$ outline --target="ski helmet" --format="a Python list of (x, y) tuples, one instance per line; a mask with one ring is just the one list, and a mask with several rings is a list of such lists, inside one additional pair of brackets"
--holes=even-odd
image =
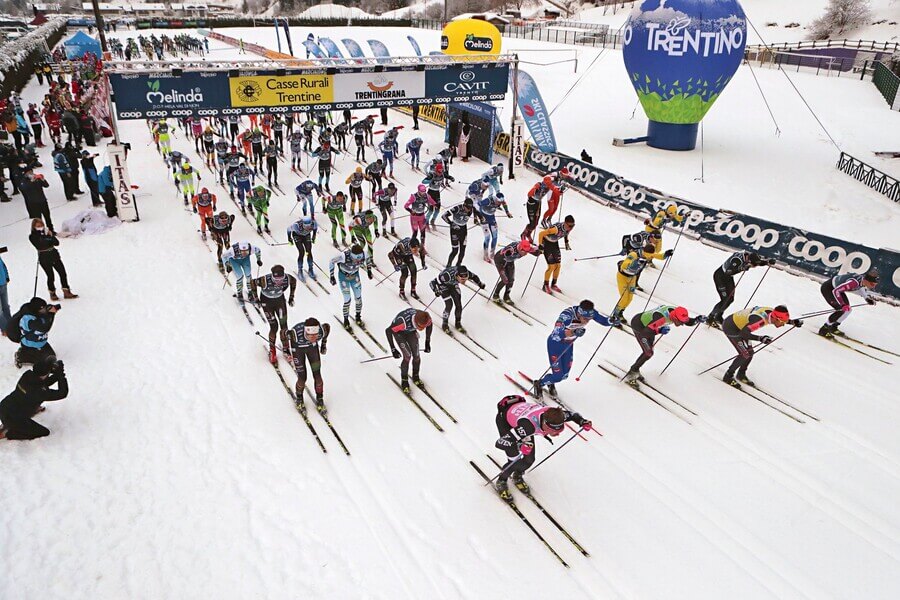
[(320, 323), (315, 317), (310, 317), (304, 321), (304, 335), (309, 341), (313, 342), (317, 341), (320, 331)]
[(594, 315), (594, 304), (592, 301), (585, 299), (579, 303), (579, 304), (575, 312), (579, 315), (577, 316), (588, 319), (592, 319)]
[(677, 205), (673, 204), (670, 204), (666, 209), (666, 214), (671, 217), (675, 217), (678, 213), (678, 209)]
[(567, 168), (563, 167), (560, 171), (559, 173), (560, 177), (564, 178), (568, 178), (570, 175), (569, 171)]
[(423, 310), (417, 310), (413, 317), (413, 323), (417, 330), (423, 330), (432, 325), (432, 321), (431, 317), (429, 313)]
[(42, 376), (50, 375), (57, 367), (57, 359), (55, 355), (49, 354), (38, 360), (34, 365), (32, 369), (35, 375)]
[(790, 320), (790, 316), (787, 307), (783, 305), (779, 305), (770, 311), (770, 315), (771, 319), (782, 323), (786, 323)]
[(301, 223), (305, 226), (310, 226), (312, 223), (312, 217), (308, 216), (303, 216), (301, 220)]
[(499, 199), (502, 200), (506, 197), (505, 196), (502, 192), (497, 192), (495, 196)]
[(472, 199), (473, 198), (466, 197), (464, 200), (463, 205), (467, 208), (472, 208), (474, 203)]
[(456, 276), (458, 277), (467, 279), (468, 278), (470, 274), (468, 268), (464, 265), (459, 265), (457, 268)]
[(363, 170), (361, 166), (357, 166), (355, 170), (357, 173), (361, 173)]
[(420, 242), (418, 238), (413, 236), (410, 240), (409, 244), (410, 248), (416, 248), (420, 247)]
[(868, 282), (876, 285), (879, 281), (879, 274), (877, 269), (872, 269), (866, 273), (863, 277), (863, 282)]
[(673, 322), (683, 324), (687, 323), (689, 320), (689, 314), (686, 308), (679, 306), (672, 308), (669, 312), (669, 316)]
[(417, 190), (419, 194), (423, 194), (427, 191), (427, 187), (423, 184), (419, 184), (417, 187)]
[(444, 169), (443, 164), (442, 162), (438, 162), (435, 166), (435, 171), (439, 173), (442, 173)]
[(530, 253), (532, 250), (532, 243), (528, 238), (524, 238), (519, 241), (517, 245), (517, 249), (521, 252), (526, 253)]
[(552, 184), (552, 180), (553, 181), (551, 176), (548, 175), (543, 178), (543, 183), (548, 186)]
[(207, 194), (209, 193), (208, 188), (204, 187), (201, 189), (201, 193), (203, 194)]
[(271, 271), (272, 275), (279, 278), (284, 276), (284, 268), (281, 264), (277, 264), (272, 266)]

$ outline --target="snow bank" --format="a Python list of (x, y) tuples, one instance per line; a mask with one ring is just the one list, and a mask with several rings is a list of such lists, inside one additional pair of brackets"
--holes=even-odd
[(118, 218), (109, 218), (104, 211), (96, 209), (89, 209), (81, 212), (63, 222), (62, 226), (58, 232), (58, 237), (78, 237), (83, 234), (90, 235), (102, 234), (122, 224)]
[(297, 18), (349, 18), (376, 19), (378, 16), (370, 14), (356, 7), (351, 7), (335, 4), (321, 4), (311, 7), (299, 14)]

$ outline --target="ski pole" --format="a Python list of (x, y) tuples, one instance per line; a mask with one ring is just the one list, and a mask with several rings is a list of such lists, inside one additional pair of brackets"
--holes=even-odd
[(600, 259), (617, 256), (621, 256), (621, 253), (615, 253), (613, 254), (581, 258), (575, 258), (574, 260), (575, 262), (580, 261), (593, 260)]
[(672, 249), (672, 254), (667, 258), (653, 287), (649, 296), (648, 297), (642, 312), (646, 311), (652, 298), (656, 288), (666, 268), (670, 262), (676, 248), (682, 236), (687, 223), (686, 217), (681, 228), (675, 244)]
[[(697, 374), (701, 375), (726, 363), (736, 358), (741, 355), (738, 354), (731, 357)], [(797, 327), (793, 326), (783, 333), (774, 338), (768, 345), (770, 345)], [(756, 350), (762, 346), (767, 344), (760, 343), (753, 347), (752, 346), (752, 350)]]
[(314, 266), (319, 269), (320, 272), (327, 277), (330, 277), (330, 274), (325, 271), (319, 266), (315, 260), (312, 261)]
[(34, 290), (33, 297), (37, 296), (36, 295), (38, 280), (39, 267), (40, 263), (38, 259), (36, 262), (35, 278), (34, 285)]
[(360, 361), (360, 364), (362, 364), (379, 361), (393, 358), (393, 354), (391, 354), (380, 357), (373, 358)]
[(466, 310), (465, 309), (478, 294), (479, 290), (477, 288), (473, 293), (471, 297), (469, 299), (463, 306), (462, 310)]
[(390, 277), (394, 272), (395, 271), (391, 271), (384, 277), (376, 283), (374, 287), (378, 287), (380, 285)]
[(255, 335), (259, 337), (269, 344), (273, 345), (276, 349), (280, 351), (285, 352), (286, 350), (285, 348), (276, 344), (272, 342), (267, 338), (262, 335), (261, 335), (259, 331), (255, 331)]
[(756, 287), (751, 295), (748, 299), (744, 307), (745, 310), (748, 307), (750, 302), (760, 287), (763, 281), (771, 268), (771, 265), (769, 265), (758, 283)]
[(289, 245), (293, 245), (288, 242), (283, 242), (285, 243), (273, 243), (269, 244), (271, 248), (272, 247), (282, 246)]
[(534, 264), (531, 272), (527, 281), (526, 282), (526, 286), (524, 286), (522, 294), (520, 295), (520, 299), (524, 297), (524, 295), (526, 292), (531, 279), (533, 276), (535, 269), (536, 271), (536, 266), (539, 259), (539, 255), (536, 255)]
[(545, 458), (536, 465), (530, 469), (529, 468), (529, 473), (532, 472), (542, 464), (548, 460), (562, 449), (584, 430), (583, 426), (576, 432), (567, 440)]
[(685, 341), (672, 358), (666, 365), (662, 371), (661, 371), (660, 375), (664, 374), (666, 370), (672, 363), (677, 357), (683, 349), (687, 344), (699, 327), (699, 322), (694, 327), (689, 335)]
[(502, 475), (509, 472), (515, 464), (525, 456), (520, 452), (517, 456), (511, 459), (508, 459), (509, 462), (493, 477), (483, 485), (486, 486), (491, 484)]
[(575, 379), (576, 383), (580, 381), (582, 376), (589, 365), (590, 364), (605, 341), (613, 328), (609, 327), (607, 331), (604, 335), (600, 342), (597, 346), (589, 359), (582, 370), (579, 374)]
[(495, 293), (498, 293), (498, 287), (500, 283), (501, 279), (502, 276), (498, 276), (498, 277), (492, 289), (491, 293), (488, 297), (485, 303), (489, 303)]
[[(828, 314), (832, 313), (837, 311), (839, 309), (827, 309), (829, 310), (824, 310), (806, 314), (800, 316), (799, 319), (804, 319), (811, 318)], [(854, 308), (864, 306), (868, 303), (858, 303), (860, 304), (851, 305), (850, 308)]]

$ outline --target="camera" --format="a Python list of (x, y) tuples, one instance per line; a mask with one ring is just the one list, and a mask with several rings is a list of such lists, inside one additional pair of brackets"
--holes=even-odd
[(8, 247), (0, 247), (0, 254), (6, 253), (8, 251)]

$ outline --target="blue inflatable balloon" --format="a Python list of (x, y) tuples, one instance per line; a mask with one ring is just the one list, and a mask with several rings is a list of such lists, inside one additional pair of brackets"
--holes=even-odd
[(729, 82), (743, 59), (747, 33), (745, 14), (738, 0), (643, 0), (636, 4), (623, 30), (624, 40), (623, 57), (628, 74), (650, 123), (648, 129), (648, 145), (671, 150), (690, 150), (695, 147), (698, 125)]

